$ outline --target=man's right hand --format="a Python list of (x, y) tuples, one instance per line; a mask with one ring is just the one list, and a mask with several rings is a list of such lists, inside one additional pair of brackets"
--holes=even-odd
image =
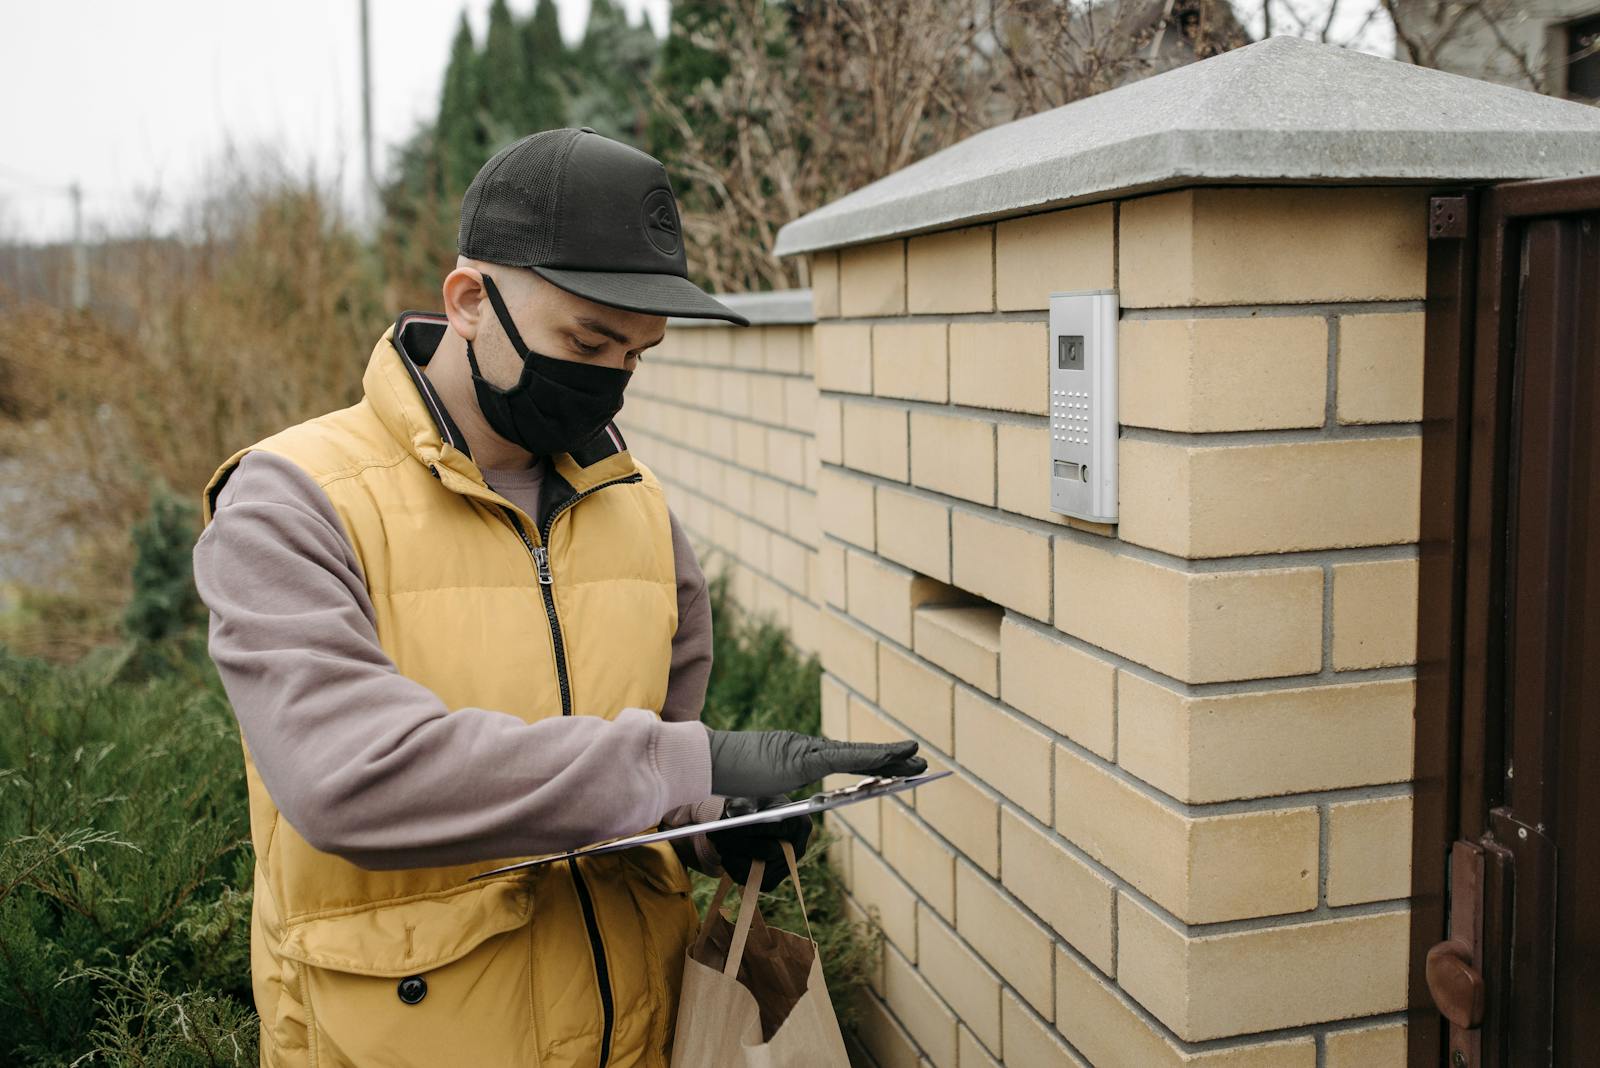
[(865, 775), (902, 776), (919, 774), (927, 769), (926, 759), (914, 755), (919, 746), (915, 740), (890, 743), (843, 742), (785, 730), (763, 731), (725, 731), (709, 728), (713, 794), (732, 797), (754, 797), (785, 794), (831, 774), (842, 773)]

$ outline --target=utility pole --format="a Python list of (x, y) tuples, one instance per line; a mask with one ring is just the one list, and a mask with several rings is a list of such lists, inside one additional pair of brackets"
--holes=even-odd
[(1168, 26), (1171, 21), (1174, 4), (1174, 0), (1166, 0), (1157, 32), (1153, 36), (1148, 52), (1147, 59), (1149, 63), (1154, 64), (1158, 59), (1161, 45)]
[(359, 0), (361, 65), (362, 137), (364, 180), (362, 201), (364, 222), (370, 228), (375, 227), (378, 215), (378, 190), (375, 174), (371, 98), (371, 73), (368, 0)]
[(81, 310), (87, 307), (90, 297), (86, 247), (84, 243), (82, 209), (82, 191), (79, 183), (73, 182), (69, 188), (73, 211), (72, 288), (72, 305), (74, 309)]

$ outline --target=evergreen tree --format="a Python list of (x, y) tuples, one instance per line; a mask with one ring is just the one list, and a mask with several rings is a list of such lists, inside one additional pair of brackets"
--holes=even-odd
[(568, 50), (560, 31), (557, 4), (552, 0), (536, 0), (533, 11), (525, 26), (525, 39), (530, 61), (536, 67), (543, 63), (557, 63), (566, 56)]
[(443, 85), (437, 126), (442, 175), (448, 197), (460, 197), (491, 153), (485, 119), (482, 57), (478, 54), (466, 16), (464, 11), (452, 46)]
[(560, 34), (557, 9), (554, 0), (536, 0), (532, 15), (523, 23), (522, 36), (525, 63), (529, 74), (530, 104), (527, 115), (528, 132), (567, 126), (567, 78), (570, 73), (570, 61), (567, 47)]
[(488, 27), (481, 64), (489, 144), (497, 148), (528, 132), (532, 91), (532, 81), (520, 30), (513, 17), (505, 0), (493, 0), (489, 10)]
[(590, 126), (601, 134), (635, 144), (643, 139), (645, 120), (642, 84), (650, 75), (660, 48), (646, 21), (635, 25), (612, 0), (593, 0), (582, 40), (574, 56), (575, 90), (569, 102), (569, 123)]

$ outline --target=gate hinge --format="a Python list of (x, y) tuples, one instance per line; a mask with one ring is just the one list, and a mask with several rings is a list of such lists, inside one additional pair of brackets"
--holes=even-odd
[(1430, 240), (1441, 239), (1460, 239), (1467, 237), (1467, 219), (1468, 215), (1467, 200), (1466, 196), (1435, 196), (1430, 198), (1428, 235)]

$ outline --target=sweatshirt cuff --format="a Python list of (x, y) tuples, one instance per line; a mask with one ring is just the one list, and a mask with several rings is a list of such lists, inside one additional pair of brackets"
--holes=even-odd
[(668, 811), (683, 805), (697, 804), (711, 797), (711, 768), (709, 734), (698, 720), (692, 721), (659, 723), (655, 743), (655, 765), (663, 784), (662, 809)]
[(698, 868), (705, 874), (713, 876), (721, 876), (725, 871), (721, 863), (720, 855), (705, 833), (700, 833), (691, 837)]
[[(690, 838), (699, 870), (709, 875), (720, 876), (723, 872), (719, 853), (710, 841), (706, 832), (700, 832)], [(702, 823), (722, 818), (727, 799), (717, 795), (713, 795), (695, 807), (693, 815), (693, 822)]]
[(720, 819), (724, 812), (728, 798), (717, 795), (711, 795), (704, 800), (695, 805), (689, 822), (700, 823)]

